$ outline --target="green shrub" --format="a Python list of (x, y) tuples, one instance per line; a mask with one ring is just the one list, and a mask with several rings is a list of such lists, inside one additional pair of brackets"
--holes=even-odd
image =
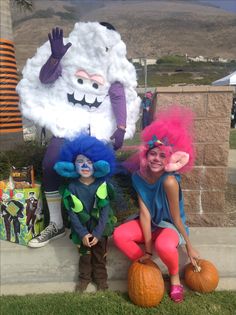
[(181, 65), (186, 64), (186, 58), (184, 56), (172, 55), (167, 55), (169, 56), (164, 56), (159, 59), (158, 58), (156, 64), (170, 64)]

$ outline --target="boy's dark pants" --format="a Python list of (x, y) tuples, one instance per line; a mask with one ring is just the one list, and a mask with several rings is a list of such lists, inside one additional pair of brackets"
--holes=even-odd
[(79, 280), (85, 282), (89, 283), (92, 279), (97, 285), (101, 285), (106, 284), (107, 280), (106, 260), (107, 250), (107, 239), (108, 238), (104, 237), (102, 239), (98, 241), (98, 243), (90, 248), (90, 252), (91, 253), (80, 256), (79, 265)]

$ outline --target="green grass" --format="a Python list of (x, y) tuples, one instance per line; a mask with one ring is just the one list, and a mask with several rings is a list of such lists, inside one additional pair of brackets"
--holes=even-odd
[(230, 149), (236, 149), (236, 129), (231, 129), (230, 134)]
[(1, 315), (7, 315), (15, 314), (20, 315), (54, 315), (104, 315), (142, 315), (147, 314), (164, 315), (232, 315), (236, 314), (236, 292), (228, 291), (216, 292), (209, 294), (196, 294), (192, 292), (187, 292), (184, 303), (178, 304), (173, 303), (166, 294), (160, 304), (153, 308), (142, 308), (134, 305), (129, 299), (127, 293), (121, 293), (108, 291), (103, 292), (80, 294), (73, 293), (51, 294), (36, 295), (16, 296), (4, 296), (0, 298), (1, 308)]
[(185, 56), (173, 55), (169, 55), (167, 56), (163, 56), (159, 59), (157, 60), (157, 64), (172, 64), (176, 65), (181, 66), (186, 64), (186, 60)]

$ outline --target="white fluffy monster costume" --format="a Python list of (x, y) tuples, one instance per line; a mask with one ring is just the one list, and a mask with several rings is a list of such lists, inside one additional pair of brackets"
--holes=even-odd
[(23, 77), (17, 87), (17, 91), (20, 97), (20, 106), (23, 116), (37, 124), (50, 130), (54, 136), (70, 139), (74, 138), (80, 133), (84, 131), (92, 135), (101, 140), (109, 141), (117, 126), (110, 100), (108, 93), (110, 87), (113, 82), (119, 82), (123, 85), (125, 93), (127, 114), (125, 139), (133, 137), (135, 130), (135, 124), (139, 116), (140, 100), (135, 90), (137, 84), (135, 68), (128, 60), (126, 56), (126, 47), (118, 32), (108, 29), (97, 22), (80, 22), (75, 24), (74, 28), (67, 38), (63, 38), (64, 45), (70, 42), (72, 44), (60, 62), (62, 71), (60, 76), (54, 83), (48, 84), (41, 83), (39, 77), (40, 70), (50, 56), (51, 52), (49, 40), (41, 46), (34, 57), (28, 60), (23, 70)]
[(43, 183), (49, 211), (50, 219), (49, 224), (39, 237), (32, 239), (27, 245), (31, 247), (43, 247), (52, 239), (65, 235), (60, 208), (61, 204), (61, 197), (59, 193), (59, 187), (61, 183), (61, 177), (55, 172), (54, 167), (59, 158), (61, 149), (66, 139), (73, 140), (84, 132), (108, 143), (112, 137), (114, 149), (118, 149), (122, 146), (124, 138), (131, 138), (135, 131), (135, 124), (139, 116), (140, 100), (135, 90), (137, 84), (134, 66), (126, 59), (126, 47), (120, 36), (111, 24), (104, 22), (87, 22), (76, 23), (68, 38), (63, 38), (63, 31), (58, 28), (52, 30), (49, 36), (49, 41), (41, 46), (34, 57), (28, 60), (23, 70), (23, 77), (17, 87), (20, 98), (20, 106), (23, 116), (37, 124), (50, 130), (53, 135), (47, 148), (42, 165), (43, 169)]

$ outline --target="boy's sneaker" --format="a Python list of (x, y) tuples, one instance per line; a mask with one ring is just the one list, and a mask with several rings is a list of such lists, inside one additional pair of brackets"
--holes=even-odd
[(29, 241), (28, 246), (30, 247), (37, 248), (42, 247), (46, 245), (51, 241), (64, 236), (65, 234), (65, 229), (63, 226), (60, 230), (54, 222), (50, 222), (48, 226), (41, 232), (39, 236), (36, 237)]
[(100, 291), (104, 291), (108, 290), (108, 285), (106, 280), (102, 281), (100, 281), (96, 283), (97, 285), (97, 290)]
[(75, 291), (77, 292), (84, 293), (82, 292), (86, 291), (87, 288), (89, 283), (90, 283), (90, 281), (84, 280), (80, 280), (79, 283), (76, 284)]

